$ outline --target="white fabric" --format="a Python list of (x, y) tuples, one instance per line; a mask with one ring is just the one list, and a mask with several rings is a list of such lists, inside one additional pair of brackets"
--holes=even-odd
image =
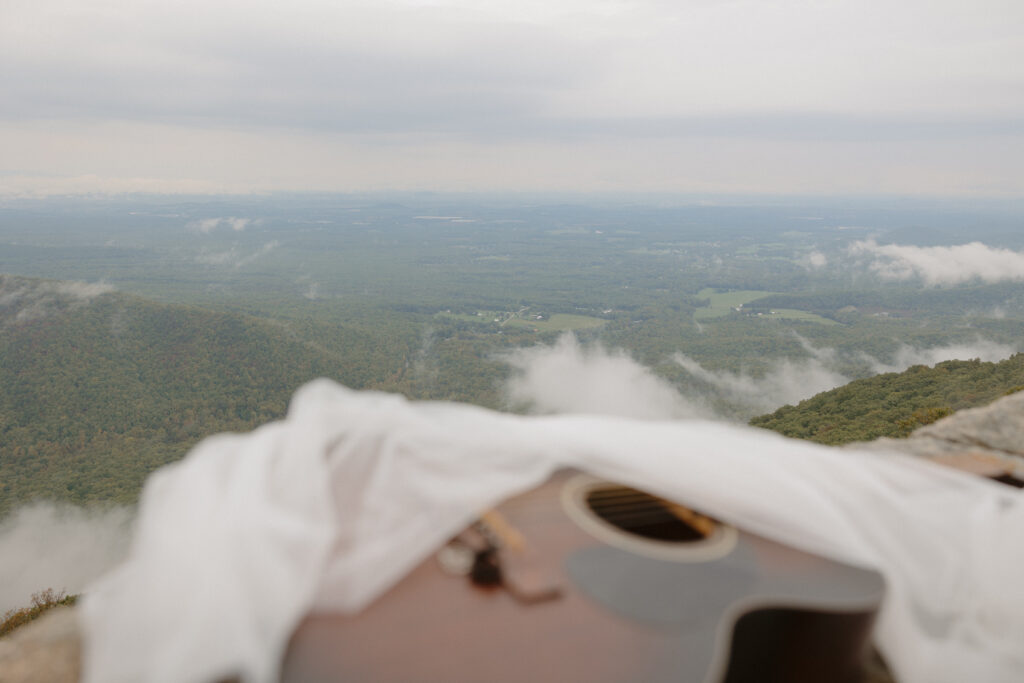
[(483, 509), (544, 481), (557, 467), (571, 466), (681, 500), (747, 530), (799, 548), (880, 569), (887, 579), (887, 595), (875, 636), (901, 683), (1019, 682), (1024, 668), (1024, 593), (1019, 576), (1024, 563), (1024, 494), (1013, 489), (903, 456), (838, 450), (784, 438), (764, 431), (699, 421), (653, 422), (594, 416), (521, 417), (463, 405), (412, 403), (393, 395), (354, 392), (320, 379), (298, 391), (286, 419), (244, 435), (222, 435), (205, 440), (182, 461), (153, 474), (146, 486), (129, 560), (90, 589), (84, 601), (85, 683), (212, 681), (233, 673), (250, 682), (274, 681), (288, 636), (309, 610), (359, 610), (380, 595)]

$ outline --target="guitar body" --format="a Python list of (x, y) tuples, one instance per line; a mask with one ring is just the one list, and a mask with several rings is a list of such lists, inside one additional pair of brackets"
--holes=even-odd
[[(383, 596), (358, 615), (311, 615), (294, 632), (280, 675), (283, 683), (454, 681), (721, 682), (837, 682), (857, 680), (884, 587), (881, 575), (786, 547), (700, 517), (675, 504), (565, 470), (540, 487), (499, 505), (499, 529), (469, 530), (445, 550), (457, 554), (471, 548), (496, 564), (500, 578), (455, 570), (442, 553), (425, 561)], [(649, 519), (650, 502), (684, 525)]]

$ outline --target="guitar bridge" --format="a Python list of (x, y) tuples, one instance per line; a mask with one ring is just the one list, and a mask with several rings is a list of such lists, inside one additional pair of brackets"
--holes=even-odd
[(518, 602), (525, 604), (537, 604), (558, 598), (562, 594), (561, 579), (543, 562), (544, 558), (532, 549), (524, 536), (495, 510), (490, 510), (468, 529), (463, 532), (438, 552), (437, 559), (443, 570), (449, 574), (467, 577), (474, 586), (482, 588), (501, 587)]

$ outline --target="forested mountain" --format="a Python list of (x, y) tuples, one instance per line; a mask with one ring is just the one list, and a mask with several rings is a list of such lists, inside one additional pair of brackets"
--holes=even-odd
[(770, 414), (753, 418), (749, 424), (773, 430), (785, 435), (830, 444), (838, 444), (870, 440), (883, 436), (894, 437), (906, 436), (916, 428), (961, 409), (985, 405), (1003, 395), (1024, 389), (1024, 354), (1019, 353), (1001, 362), (963, 361), (945, 361), (932, 367), (916, 365), (900, 373), (888, 373), (854, 381), (841, 387), (821, 393), (794, 406), (785, 406)]
[[(24, 276), (110, 282), (113, 286), (8, 277), (0, 279), (0, 516), (17, 502), (39, 496), (77, 501), (131, 501), (146, 472), (183, 454), (199, 437), (222, 430), (245, 430), (282, 414), (296, 387), (321, 374), (355, 387), (382, 389), (415, 398), (458, 401), (509, 409), (506, 380), (518, 372), (509, 360), (520, 348), (546, 349), (573, 368), (594, 369), (593, 358), (627, 356), (656, 373), (693, 407), (740, 421), (823, 388), (889, 369), (950, 358), (1004, 358), (1024, 340), (1024, 298), (1016, 281), (984, 279), (972, 271), (940, 287), (881, 247), (891, 243), (921, 258), (934, 254), (930, 245), (952, 245), (968, 224), (988, 256), (1023, 247), (1019, 211), (994, 206), (962, 212), (954, 207), (890, 207), (835, 201), (724, 206), (587, 202), (569, 204), (411, 194), (391, 199), (374, 195), (74, 198), (0, 201), (0, 270)], [(972, 402), (970, 398), (941, 392), (937, 398), (899, 398), (894, 405), (834, 406), (789, 408), (768, 419), (790, 434), (834, 442), (885, 434)], [(567, 330), (577, 335), (580, 353), (558, 355), (558, 338)], [(586, 384), (545, 370), (542, 378), (571, 387)], [(909, 280), (880, 277), (902, 262)], [(1009, 387), (1002, 385), (978, 394), (988, 399)]]
[(293, 390), (313, 377), (326, 376), (360, 388), (393, 370), (378, 341), (361, 331), (332, 327), (330, 349), (309, 342), (288, 326), (241, 315), (189, 307), (157, 304), (112, 291), (111, 287), (0, 276), (0, 516), (20, 501), (38, 497), (75, 501), (131, 502), (146, 475), (156, 467), (179, 458), (204, 435), (229, 430), (246, 430), (283, 415)]

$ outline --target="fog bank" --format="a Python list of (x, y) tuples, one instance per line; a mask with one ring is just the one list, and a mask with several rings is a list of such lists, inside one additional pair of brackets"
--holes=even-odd
[(869, 259), (869, 269), (884, 279), (901, 281), (919, 278), (929, 285), (951, 285), (977, 280), (990, 284), (1003, 281), (1024, 281), (1024, 253), (1006, 249), (990, 247), (980, 242), (951, 246), (924, 247), (892, 244), (879, 245), (874, 239), (854, 242), (848, 249), (852, 255), (866, 255)]
[(652, 419), (710, 416), (710, 412), (697, 397), (684, 397), (668, 382), (634, 360), (624, 351), (609, 351), (598, 345), (583, 347), (571, 333), (566, 333), (552, 346), (541, 345), (515, 350), (504, 358), (514, 370), (506, 386), (506, 395), (512, 405), (525, 405), (536, 413), (590, 413)]
[(841, 370), (855, 364), (870, 369), (871, 373), (900, 372), (914, 365), (934, 365), (941, 361), (978, 359), (990, 362), (1001, 361), (1016, 352), (1015, 347), (978, 338), (975, 342), (924, 348), (903, 345), (890, 358), (882, 360), (865, 354), (844, 355), (833, 349), (816, 347), (800, 337), (806, 358), (781, 358), (770, 361), (768, 369), (758, 374), (748, 368), (708, 369), (680, 350), (671, 357), (694, 381), (690, 386), (680, 386), (662, 378), (621, 350), (608, 350), (598, 344), (582, 346), (571, 332), (564, 334), (553, 346), (542, 345), (516, 350), (503, 358), (514, 370), (505, 387), (507, 401), (514, 407), (524, 407), (536, 413), (592, 413), (656, 419), (703, 417), (737, 420), (763, 414), (846, 384), (856, 378)]
[(80, 592), (83, 588), (122, 560), (127, 552), (133, 510), (123, 507), (102, 511), (85, 509), (65, 504), (35, 503), (18, 509), (0, 522), (0, 614), (31, 605), (31, 595), (47, 588), (72, 594)]

